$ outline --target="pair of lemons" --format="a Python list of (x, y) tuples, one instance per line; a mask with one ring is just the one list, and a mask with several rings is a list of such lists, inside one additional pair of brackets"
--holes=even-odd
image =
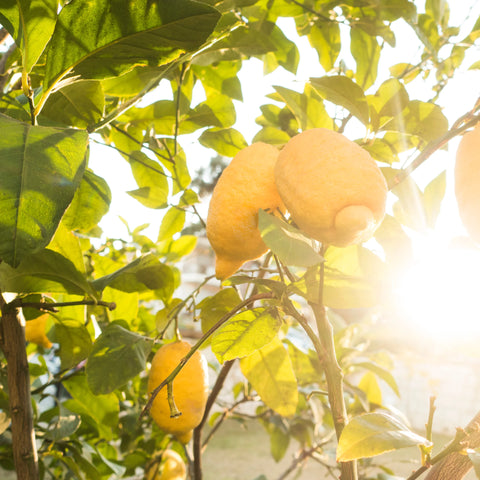
[(387, 184), (381, 171), (367, 151), (341, 134), (324, 128), (317, 128), (302, 132), (290, 139), (280, 152), (274, 146), (259, 142), (251, 145), (240, 151), (223, 172), (214, 189), (210, 203), (207, 221), (207, 236), (216, 254), (216, 277), (223, 280), (235, 273), (245, 261), (257, 258), (267, 251), (257, 226), (258, 209), (262, 209), (284, 214), (287, 209), (294, 223), (305, 233), (326, 245), (343, 246), (362, 242), (371, 236), (384, 217), (387, 192)]

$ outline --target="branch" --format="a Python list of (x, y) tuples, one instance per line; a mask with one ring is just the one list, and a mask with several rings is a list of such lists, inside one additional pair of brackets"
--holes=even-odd
[[(435, 463), (433, 458), (431, 464), (435, 464), (428, 474), (425, 480), (461, 480), (468, 472), (473, 467), (469, 457), (459, 452), (462, 448), (457, 449), (459, 450), (450, 451)], [(464, 447), (471, 448), (476, 448), (480, 446), (480, 413), (479, 411), (464, 430), (459, 430), (467, 435), (463, 436), (461, 442)]]
[[(480, 120), (480, 114), (473, 117), (471, 113), (467, 115), (470, 119), (461, 126), (457, 126), (460, 120), (466, 116), (462, 117), (454, 123), (453, 127), (442, 136), (430, 142), (422, 152), (404, 169), (397, 174), (389, 184), (389, 189), (393, 188), (399, 184), (409, 176), (434, 153), (448, 143), (449, 141), (469, 128), (477, 124)], [(476, 106), (480, 103), (477, 100)]]
[(205, 424), (208, 419), (211, 410), (224, 384), (225, 380), (233, 365), (234, 360), (231, 360), (224, 363), (210, 394), (207, 401), (203, 417), (199, 425), (194, 429), (193, 440), (194, 470), (194, 480), (202, 480), (202, 467), (201, 463), (202, 443), (202, 431)]
[(23, 302), (21, 298), (17, 298), (9, 303), (4, 305), (5, 312), (13, 311), (18, 308), (35, 308), (39, 310), (47, 311), (52, 312), (58, 312), (57, 307), (65, 307), (82, 305), (103, 306), (107, 308), (111, 311), (116, 308), (116, 304), (113, 302), (109, 302), (89, 300), (74, 301), (64, 302), (50, 303), (42, 302)]
[(7, 363), (7, 375), (9, 395), (9, 405), (11, 420), (12, 444), (14, 461), (17, 478), (23, 480), (39, 480), (38, 461), (33, 420), (33, 413), (31, 404), (30, 381), (28, 362), (25, 345), (25, 335), (23, 322), (16, 309), (6, 309), (7, 303), (0, 292), (0, 305), (2, 312), (0, 328), (0, 346), (5, 356)]
[[(337, 440), (338, 440), (348, 420), (344, 396), (343, 381), (343, 373), (339, 365), (337, 360), (334, 342), (333, 329), (327, 317), (325, 307), (323, 303), (323, 289), (325, 273), (325, 264), (323, 261), (320, 266), (319, 297), (318, 303), (310, 303), (316, 319), (318, 334), (325, 354), (319, 358), (324, 368), (327, 384), (329, 402), (335, 429)], [(341, 475), (339, 480), (356, 480), (358, 477), (356, 463), (354, 460), (349, 462), (340, 462)], [(325, 251), (325, 247), (322, 247), (321, 255), (324, 256)]]

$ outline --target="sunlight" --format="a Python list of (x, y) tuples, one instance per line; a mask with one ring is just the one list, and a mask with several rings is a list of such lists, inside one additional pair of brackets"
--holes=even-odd
[(401, 317), (407, 323), (406, 328), (414, 327), (419, 335), (430, 338), (433, 342), (443, 344), (457, 343), (461, 340), (466, 338), (470, 342), (474, 342), (480, 338), (480, 318), (478, 306), (480, 261), (480, 250), (471, 246), (449, 246), (442, 249), (435, 247), (435, 242), (429, 239), (425, 246), (422, 257), (404, 274), (398, 285), (397, 297), (402, 308)]

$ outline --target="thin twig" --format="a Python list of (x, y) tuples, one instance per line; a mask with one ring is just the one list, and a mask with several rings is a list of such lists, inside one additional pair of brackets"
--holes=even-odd
[(58, 312), (57, 307), (66, 307), (84, 305), (102, 306), (107, 308), (111, 311), (115, 309), (117, 305), (113, 302), (109, 302), (88, 300), (75, 301), (63, 302), (52, 303), (40, 302), (23, 302), (21, 298), (17, 298), (5, 306), (5, 310), (8, 311), (11, 309), (22, 308), (35, 308), (41, 310), (53, 312)]

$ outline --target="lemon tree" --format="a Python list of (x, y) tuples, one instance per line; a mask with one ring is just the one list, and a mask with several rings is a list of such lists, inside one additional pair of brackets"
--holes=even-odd
[[(66, 479), (206, 479), (201, 460), (213, 435), (220, 435), (227, 416), (241, 423), (258, 422), (268, 435), (273, 462), (287, 462), (279, 478), (302, 478), (302, 465), (315, 464), (318, 479), (329, 475), (346, 480), (416, 479), (460, 478), (470, 469), (478, 471), (478, 416), (438, 454), (433, 455), (434, 404), (426, 421), (427, 432), (414, 432), (403, 415), (389, 407), (384, 391), (401, 396), (388, 346), (375, 336), (374, 315), (388, 308), (397, 272), (412, 260), (412, 233), (434, 227), (445, 192), (445, 173), (436, 171), (435, 153), (459, 142), (455, 185), (460, 215), (471, 237), (478, 242), (478, 181), (480, 102), (471, 95), (453, 98), (447, 94), (459, 76), (470, 79), (478, 73), (480, 28), (478, 2), (395, 0), (330, 1), (320, 0), (95, 0), (0, 0), (0, 372), (0, 477), (11, 474), (21, 480)], [(126, 220), (122, 239), (101, 228), (114, 211), (120, 167), (126, 165), (131, 173), (129, 194), (139, 218), (144, 213), (160, 226), (153, 236), (145, 225), (131, 226)], [(414, 473), (399, 473), (378, 455), (410, 446), (420, 446)], [(94, 168), (99, 143), (117, 167), (102, 175)], [(270, 82), (267, 95), (251, 104), (263, 81)], [(420, 185), (414, 173), (422, 164), (425, 174), (427, 180)], [(255, 478), (272, 478), (269, 464)], [(254, 77), (257, 65), (262, 64), (263, 77)], [(231, 472), (215, 472), (216, 478), (227, 478)], [(200, 272), (192, 284), (192, 265)], [(244, 116), (241, 101), (252, 107)]]

